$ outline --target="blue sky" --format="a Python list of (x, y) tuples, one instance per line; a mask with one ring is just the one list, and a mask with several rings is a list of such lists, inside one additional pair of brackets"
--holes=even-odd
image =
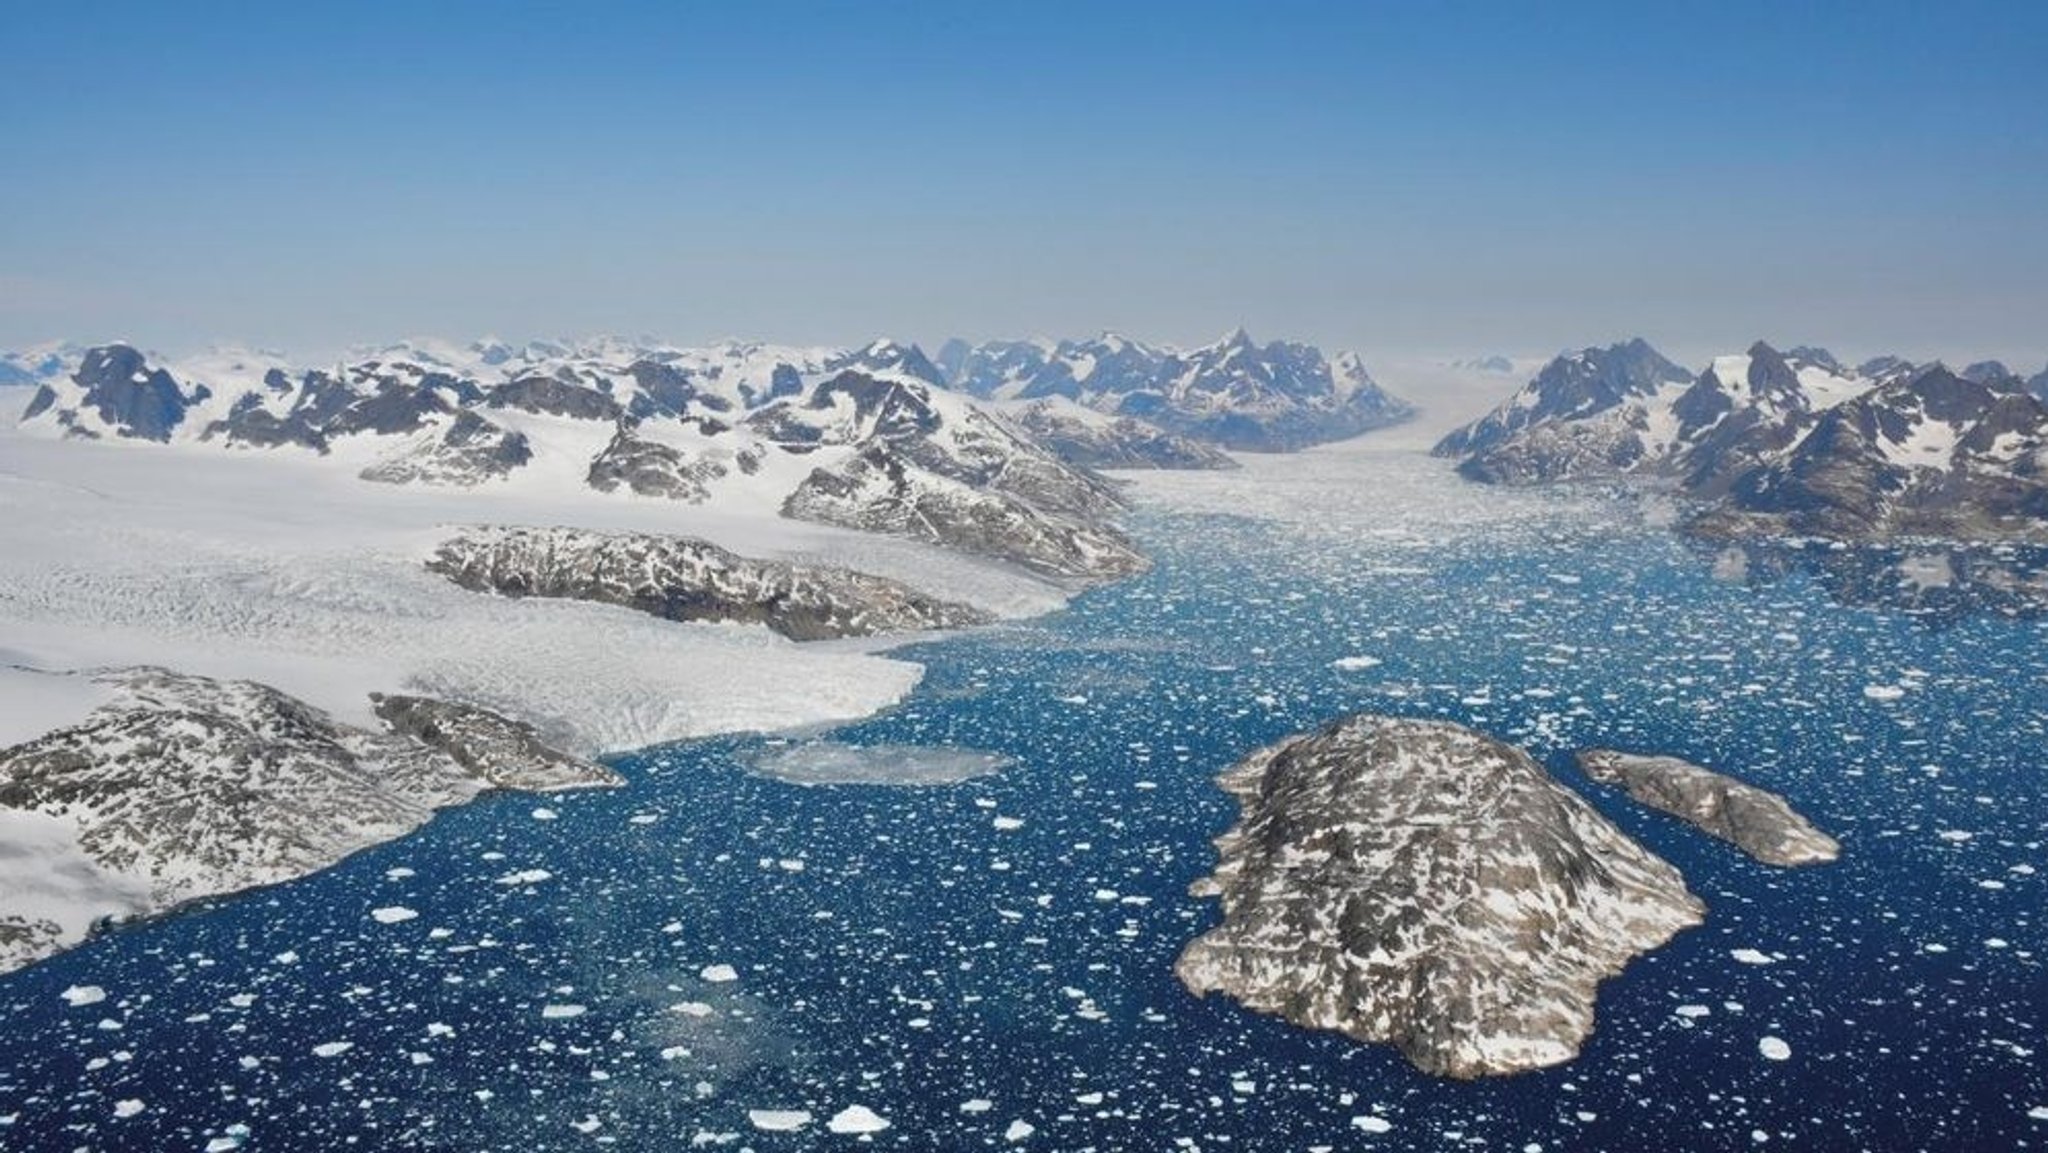
[(1849, 353), (2048, 358), (2048, 4), (1026, 3), (470, 4), (52, 4), (3, 0), (9, 68), (0, 121), (10, 163), (0, 187), (0, 344), (123, 336), (170, 348), (229, 338), (305, 350), (414, 334), (531, 336), (605, 331), (826, 342), (1120, 331), (1175, 343), (1206, 340), (1233, 326), (1383, 353), (1541, 352), (1640, 333), (1679, 355), (1773, 341), (1830, 343)]

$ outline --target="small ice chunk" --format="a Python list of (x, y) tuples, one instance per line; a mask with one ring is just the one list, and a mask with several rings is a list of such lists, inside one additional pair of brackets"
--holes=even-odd
[(354, 1043), (347, 1041), (332, 1041), (315, 1045), (312, 1050), (315, 1056), (323, 1058), (333, 1058), (349, 1051), (354, 1047)]
[(537, 821), (552, 821), (558, 819), (559, 815), (557, 811), (546, 807), (540, 807), (532, 810), (531, 817)]
[(985, 1098), (973, 1098), (959, 1105), (959, 1112), (970, 1114), (979, 1114), (988, 1112), (993, 1106), (993, 1102)]
[(144, 1102), (138, 1099), (123, 1099), (116, 1102), (114, 1108), (114, 1117), (123, 1118), (131, 1117), (142, 1112), (146, 1107)]
[(1004, 1132), (1004, 1138), (1006, 1142), (1013, 1143), (1021, 1142), (1031, 1136), (1035, 1131), (1035, 1127), (1022, 1119), (1016, 1119), (1011, 1122)]
[(1340, 671), (1361, 671), (1375, 667), (1383, 663), (1377, 658), (1364, 655), (1353, 655), (1337, 659), (1331, 662), (1331, 667)]
[(1391, 1122), (1381, 1117), (1374, 1115), (1366, 1115), (1352, 1117), (1352, 1125), (1356, 1128), (1368, 1133), (1376, 1134), (1389, 1132), (1392, 1128)]
[(840, 1134), (861, 1134), (879, 1132), (890, 1127), (890, 1122), (867, 1107), (862, 1105), (852, 1105), (836, 1113), (827, 1123), (828, 1131)]
[(1905, 690), (1897, 685), (1879, 684), (1871, 684), (1864, 687), (1862, 691), (1866, 698), (1877, 701), (1893, 701), (1902, 698), (1905, 694)]
[(70, 1007), (80, 1007), (100, 1003), (106, 999), (105, 991), (97, 985), (71, 985), (59, 995)]
[(541, 1011), (542, 1019), (566, 1019), (580, 1016), (587, 1012), (587, 1007), (580, 1004), (546, 1004)]
[(738, 973), (734, 967), (728, 964), (712, 964), (701, 968), (699, 975), (702, 980), (709, 983), (730, 983), (738, 980)]
[(993, 819), (992, 824), (997, 831), (1010, 831), (1023, 827), (1025, 823), (1023, 819), (1007, 816), (998, 816)]
[(553, 875), (549, 870), (536, 868), (516, 871), (496, 878), (496, 883), (500, 885), (515, 886), (531, 885), (550, 880)]
[(1790, 1045), (1785, 1041), (1775, 1036), (1765, 1036), (1758, 1041), (1758, 1051), (1764, 1058), (1774, 1061), (1783, 1061), (1789, 1059), (1792, 1051)]
[(1731, 951), (1732, 958), (1741, 963), (1751, 965), (1769, 965), (1775, 963), (1775, 959), (1766, 953), (1750, 948), (1739, 948)]
[(750, 1123), (757, 1129), (770, 1132), (788, 1132), (797, 1130), (809, 1124), (813, 1118), (808, 1111), (792, 1109), (752, 1109), (747, 1112)]
[(2027, 1116), (2031, 1120), (2048, 1122), (2048, 1105), (2039, 1105), (2029, 1109)]
[(389, 906), (373, 909), (370, 914), (371, 918), (381, 924), (395, 924), (412, 920), (418, 916), (417, 912), (410, 908), (402, 906)]

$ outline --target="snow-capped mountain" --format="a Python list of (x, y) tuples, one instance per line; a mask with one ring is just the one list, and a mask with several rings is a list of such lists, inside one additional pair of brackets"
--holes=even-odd
[(1605, 348), (1590, 348), (1556, 357), (1514, 395), (1479, 420), (1451, 432), (1435, 448), (1436, 455), (1465, 457), (1461, 470), (1475, 479), (1513, 483), (1631, 470), (1662, 449), (1669, 434), (1654, 425), (1653, 416), (1668, 415), (1680, 392), (1693, 377), (1639, 338)]
[(1109, 332), (1088, 341), (997, 341), (975, 346), (951, 340), (937, 358), (951, 386), (980, 397), (1021, 400), (1065, 397), (1095, 411), (1145, 421), (1168, 432), (1238, 451), (1289, 451), (1396, 423), (1412, 415), (1412, 408), (1379, 388), (1355, 353), (1328, 358), (1311, 345), (1275, 341), (1261, 346), (1240, 329), (1214, 344), (1185, 352), (1149, 346)]
[(1561, 356), (1495, 411), (1443, 438), (1435, 453), (1460, 458), (1459, 471), (1477, 481), (1516, 483), (1638, 475), (1673, 480), (1689, 495), (1723, 503), (1695, 524), (1704, 531), (1788, 531), (1857, 539), (1896, 534), (1948, 535), (1975, 538), (2047, 537), (2048, 409), (2004, 366), (1985, 361), (1958, 375), (1938, 364), (1919, 368), (1897, 357), (1878, 357), (1850, 370), (1822, 349), (1802, 347), (1785, 354), (1760, 341), (1741, 354), (1716, 357), (1694, 378), (1639, 341)]
[(73, 372), (44, 381), (24, 413), (24, 426), (76, 437), (114, 437), (194, 446), (312, 452), (377, 482), (467, 487), (498, 484), (590, 487), (602, 492), (721, 505), (915, 538), (1003, 559), (1055, 578), (1098, 578), (1136, 571), (1143, 563), (1111, 522), (1121, 503), (1107, 481), (1062, 461), (1021, 426), (935, 385), (939, 372), (916, 347), (883, 340), (849, 353), (731, 343), (706, 349), (673, 349), (607, 338), (579, 343), (445, 345), (410, 341), (332, 367), (296, 370), (271, 355), (233, 352), (166, 364), (123, 344), (87, 350)]
[(1725, 506), (1702, 519), (1698, 528), (1718, 534), (1782, 531), (1841, 539), (1866, 539), (1905, 535), (1977, 539), (2048, 539), (2048, 409), (2008, 374), (1987, 383), (1969, 380), (1939, 365), (1882, 385), (1822, 413), (1795, 443), (1732, 478)]

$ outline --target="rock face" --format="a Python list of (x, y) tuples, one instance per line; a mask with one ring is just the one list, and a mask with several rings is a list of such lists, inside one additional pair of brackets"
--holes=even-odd
[(992, 618), (977, 608), (929, 597), (897, 582), (842, 569), (749, 559), (693, 538), (636, 534), (611, 534), (577, 529), (485, 528), (468, 530), (442, 544), (426, 566), (467, 588), (513, 596), (559, 597), (620, 605), (672, 620), (759, 623), (798, 641), (988, 624)]
[(1594, 748), (1576, 753), (1576, 764), (1592, 779), (1623, 787), (1634, 800), (1688, 822), (1712, 836), (1728, 842), (1762, 863), (1785, 867), (1836, 861), (1841, 845), (1814, 827), (1780, 796), (1678, 758), (1638, 755)]
[(1453, 724), (1360, 714), (1260, 750), (1218, 778), (1243, 807), (1239, 822), (1218, 840), (1219, 867), (1191, 891), (1223, 900), (1223, 923), (1189, 944), (1176, 965), (1177, 976), (1194, 993), (1225, 992), (1252, 1009), (1367, 1041), (1390, 1043), (1427, 1073), (1463, 1078), (1510, 1073), (1567, 1062), (1593, 1027), (1596, 988), (1630, 960), (1702, 920), (1704, 909), (1671, 866), (1636, 844), (1519, 750)]
[(1242, 329), (1211, 345), (1187, 351), (1158, 348), (1106, 333), (1092, 340), (1051, 342), (997, 341), (975, 346), (950, 341), (938, 358), (949, 385), (979, 397), (1023, 401), (1061, 396), (1100, 413), (1140, 420), (1175, 435), (1232, 450), (1289, 451), (1394, 424), (1413, 416), (1413, 407), (1388, 394), (1374, 382), (1357, 356), (1347, 352), (1330, 359), (1313, 346), (1286, 342), (1256, 343)]
[(1785, 355), (1759, 341), (1743, 354), (1718, 357), (1691, 380), (1639, 340), (1561, 357), (1494, 412), (1446, 437), (1434, 451), (1460, 459), (1460, 473), (1483, 482), (1517, 484), (1627, 476), (1658, 477), (1710, 505), (1689, 527), (1698, 534), (1722, 537), (1794, 534), (1862, 542), (1918, 535), (1975, 540), (2048, 540), (2048, 409), (2002, 366), (1988, 361), (1956, 374), (1939, 365), (1917, 368), (1897, 358), (1877, 358), (1849, 371), (1823, 349), (1799, 348)]
[(424, 702), (394, 711), (404, 723), (394, 734), (352, 728), (269, 686), (141, 668), (101, 674), (119, 695), (76, 725), (0, 752), (0, 816), (40, 828), (40, 873), (67, 878), (68, 890), (55, 912), (0, 907), (0, 971), (18, 967), (80, 940), (99, 917), (152, 915), (195, 899), (284, 881), (325, 867), (362, 848), (403, 835), (427, 821), (437, 808), (461, 803), (492, 787), (574, 788), (618, 785), (616, 773), (543, 748), (523, 726), (481, 710)]

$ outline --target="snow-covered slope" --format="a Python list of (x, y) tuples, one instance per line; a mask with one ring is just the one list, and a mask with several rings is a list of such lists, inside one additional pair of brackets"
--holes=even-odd
[[(9, 834), (0, 869), (0, 972), (76, 943), (99, 917), (150, 915), (194, 899), (287, 880), (414, 829), (440, 809), (494, 787), (580, 788), (622, 783), (611, 770), (548, 750), (523, 726), (474, 708), (460, 709), (424, 731), (378, 732), (354, 728), (267, 686), (141, 668), (100, 673), (115, 697), (77, 724), (0, 751), (0, 830)], [(455, 756), (445, 730), (459, 725), (465, 750), (487, 741), (494, 757)]]

